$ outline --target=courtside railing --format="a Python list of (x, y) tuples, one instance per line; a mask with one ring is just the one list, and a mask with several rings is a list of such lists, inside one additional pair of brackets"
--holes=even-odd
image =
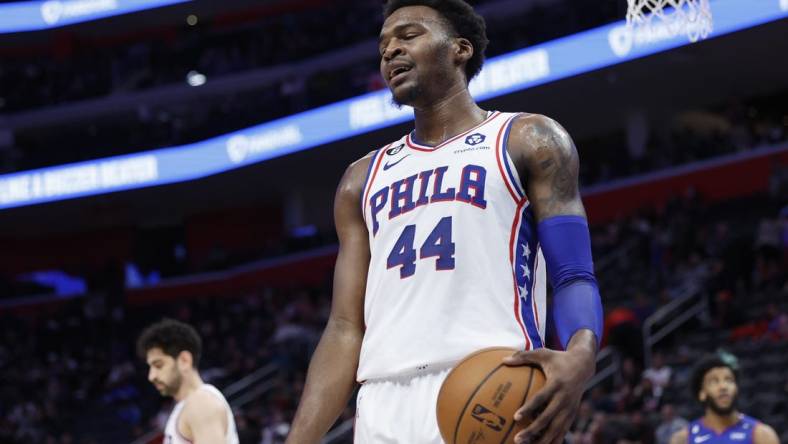
[(674, 300), (663, 306), (645, 320), (642, 327), (644, 358), (644, 369), (651, 366), (654, 346), (685, 323), (702, 314), (708, 312), (708, 300), (701, 291), (703, 279), (698, 279), (687, 283), (677, 291), (677, 295)]

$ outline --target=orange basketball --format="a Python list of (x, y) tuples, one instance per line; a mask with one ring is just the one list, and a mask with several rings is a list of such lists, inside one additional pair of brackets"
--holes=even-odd
[(503, 364), (502, 359), (513, 354), (517, 350), (501, 347), (495, 347), (477, 351), (466, 357), (449, 373), (440, 390), (437, 402), (437, 419), (442, 438), (446, 444), (513, 444), (515, 435), (522, 427), (515, 425), (513, 415), (526, 401), (534, 396), (545, 384), (545, 376), (540, 369), (530, 366), (509, 367)]

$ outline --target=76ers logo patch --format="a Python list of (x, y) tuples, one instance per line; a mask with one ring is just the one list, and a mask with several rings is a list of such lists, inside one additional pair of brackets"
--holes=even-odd
[(470, 135), (466, 138), (465, 143), (469, 145), (477, 145), (481, 143), (486, 139), (485, 135), (479, 133), (475, 133), (475, 134)]
[(401, 144), (393, 148), (388, 149), (386, 152), (389, 155), (395, 155), (401, 151), (404, 147), (404, 144)]

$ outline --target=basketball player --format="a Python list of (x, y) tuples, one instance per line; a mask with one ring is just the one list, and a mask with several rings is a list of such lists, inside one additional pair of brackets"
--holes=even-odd
[(737, 373), (733, 367), (716, 355), (710, 355), (705, 357), (697, 364), (691, 379), (692, 394), (706, 407), (704, 416), (690, 423), (688, 427), (675, 433), (671, 439), (671, 444), (778, 444), (779, 440), (774, 430), (769, 426), (738, 411), (736, 405), (738, 393), (737, 380)]
[(239, 444), (234, 418), (231, 409), (221, 392), (212, 385), (204, 384), (197, 369), (201, 353), (201, 340), (194, 328), (187, 324), (171, 319), (165, 319), (146, 328), (139, 337), (137, 345), (138, 354), (147, 362), (149, 368), (148, 379), (163, 396), (171, 396), (177, 401), (167, 421), (164, 433), (164, 444)]
[[(344, 408), (358, 381), (355, 443), (442, 444), (436, 420), (436, 400), (441, 383), (453, 365), (469, 353), (485, 347), (506, 346), (523, 351), (506, 360), (507, 365), (538, 364), (548, 377), (545, 388), (514, 415), (519, 422), (534, 421), (515, 437), (518, 442), (561, 443), (575, 415), (586, 381), (592, 376), (602, 324), (602, 308), (593, 269), (588, 228), (578, 189), (578, 155), (570, 137), (560, 125), (543, 115), (503, 113), (483, 110), (472, 100), (467, 84), (481, 69), (487, 42), (484, 20), (463, 0), (390, 0), (384, 7), (385, 22), (380, 33), (380, 69), (396, 103), (415, 108), (415, 130), (350, 165), (340, 182), (335, 198), (335, 223), (340, 241), (330, 318), (310, 365), (306, 383), (287, 443), (292, 444), (317, 444)], [(553, 316), (565, 351), (544, 350), (546, 267), (554, 289)]]

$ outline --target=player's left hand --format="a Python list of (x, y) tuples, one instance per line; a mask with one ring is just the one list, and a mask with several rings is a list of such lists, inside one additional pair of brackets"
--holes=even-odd
[(562, 443), (576, 415), (587, 381), (593, 376), (595, 369), (595, 361), (593, 357), (571, 352), (550, 350), (542, 348), (532, 351), (522, 351), (504, 359), (504, 364), (513, 366), (524, 365), (534, 365), (542, 369), (547, 380), (541, 391), (523, 405), (514, 415), (515, 421), (523, 425), (530, 424), (515, 436), (515, 443), (542, 443), (547, 444)]

